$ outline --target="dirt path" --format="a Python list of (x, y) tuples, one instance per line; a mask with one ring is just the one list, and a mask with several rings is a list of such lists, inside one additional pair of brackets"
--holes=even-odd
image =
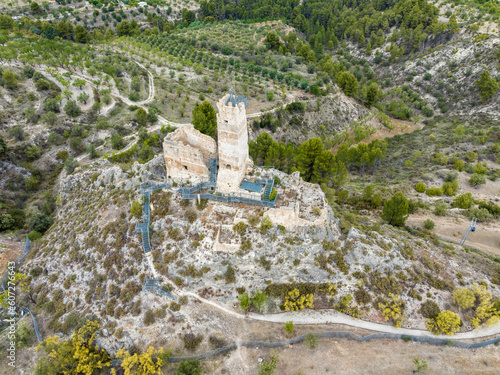
[(241, 319), (251, 319), (265, 322), (284, 323), (292, 321), (296, 324), (344, 324), (348, 326), (379, 332), (401, 334), (425, 337), (430, 337), (447, 339), (452, 338), (456, 340), (477, 338), (500, 334), (500, 323), (494, 326), (486, 327), (467, 332), (458, 333), (452, 336), (444, 335), (434, 335), (428, 331), (414, 329), (398, 328), (388, 325), (356, 319), (332, 309), (324, 310), (307, 310), (296, 312), (288, 312), (276, 314), (261, 314), (251, 313), (244, 315), (236, 312), (226, 307), (212, 301), (203, 298), (194, 293), (178, 291), (177, 295), (183, 295), (193, 297), (202, 302), (217, 308), (234, 317)]

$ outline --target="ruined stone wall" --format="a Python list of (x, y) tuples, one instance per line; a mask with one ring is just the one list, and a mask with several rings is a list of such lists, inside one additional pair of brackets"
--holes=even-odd
[(202, 133), (194, 128), (194, 126), (190, 124), (187, 124), (180, 127), (175, 131), (167, 136), (167, 139), (176, 142), (180, 142), (185, 145), (189, 145), (196, 149), (198, 149), (206, 160), (211, 156), (215, 156), (217, 147), (216, 146), (215, 140), (211, 137)]
[(200, 150), (196, 149), (189, 145), (185, 145), (181, 143), (168, 140), (165, 140), (163, 144), (165, 163), (167, 171), (167, 176), (169, 176), (176, 182), (180, 183), (189, 181), (194, 182), (209, 181), (209, 169), (205, 162), (202, 154)]
[(193, 183), (209, 180), (208, 158), (216, 155), (216, 144), (214, 139), (196, 130), (191, 123), (180, 127), (172, 133), (168, 134), (163, 144), (165, 163), (167, 170), (167, 175), (171, 177), (175, 182), (181, 183), (189, 181)]
[(249, 160), (248, 133), (245, 107), (243, 103), (239, 103), (234, 106), (229, 102), (228, 104), (229, 95), (225, 95), (217, 104), (218, 111), (217, 118), (218, 144), (219, 168), (217, 182), (217, 189), (222, 192), (234, 192), (238, 189), (246, 172), (246, 167)]

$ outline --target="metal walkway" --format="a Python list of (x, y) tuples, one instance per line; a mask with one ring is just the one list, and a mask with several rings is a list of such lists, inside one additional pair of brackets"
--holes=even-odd
[(269, 180), (263, 179), (256, 179), (257, 184), (258, 183), (265, 184), (265, 188), (263, 196), (264, 196), (264, 199), (269, 200), (274, 186), (274, 179), (267, 179)]
[(210, 177), (209, 186), (213, 188), (217, 187), (216, 186), (217, 178), (217, 173), (218, 157), (214, 157), (216, 158), (209, 158), (209, 165)]
[(153, 291), (154, 293), (171, 299), (175, 301), (176, 297), (169, 291), (164, 289), (160, 283), (158, 279), (146, 277), (146, 278), (143, 284), (143, 290), (149, 291)]
[[(136, 224), (136, 232), (141, 233), (141, 241), (144, 253), (148, 255), (152, 250), (150, 242), (149, 228), (150, 222), (150, 196), (152, 191), (163, 189), (168, 189), (172, 187), (172, 185), (166, 184), (157, 185), (151, 184), (147, 184), (140, 187), (141, 193), (143, 197), (143, 205), (141, 221)], [(146, 277), (142, 287), (143, 290), (147, 291), (151, 291), (158, 295), (167, 297), (171, 299), (176, 300), (175, 296), (170, 292), (162, 287), (158, 279)], [(175, 316), (174, 312), (171, 313)]]
[(136, 224), (136, 232), (141, 233), (141, 240), (143, 248), (144, 253), (148, 253), (152, 251), (150, 243), (149, 229), (150, 221), (150, 196), (151, 192), (157, 190), (166, 188), (168, 189), (172, 187), (172, 185), (166, 184), (157, 185), (151, 184), (141, 185), (140, 190), (143, 197), (142, 217), (140, 222)]

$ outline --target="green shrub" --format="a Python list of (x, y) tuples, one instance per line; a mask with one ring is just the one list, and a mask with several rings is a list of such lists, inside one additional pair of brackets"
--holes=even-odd
[(435, 215), (440, 216), (445, 216), (447, 212), (448, 206), (443, 200), (438, 200), (437, 202), (436, 200), (434, 211)]
[(426, 192), (427, 188), (425, 184), (425, 183), (420, 182), (422, 183), (417, 183), (415, 187), (415, 190), (420, 193)]
[(424, 228), (428, 230), (432, 230), (435, 226), (435, 224), (433, 220), (429, 219), (428, 219), (424, 221)]
[(241, 236), (245, 235), (246, 231), (248, 227), (248, 225), (242, 222), (240, 222), (233, 226), (233, 230)]
[(183, 237), (182, 236), (181, 232), (179, 228), (171, 228), (169, 231), (169, 236), (174, 240), (179, 240)]
[(476, 186), (487, 183), (486, 182), (486, 179), (484, 175), (480, 175), (480, 174), (475, 173), (470, 177), (469, 181), (472, 186)]
[(194, 333), (189, 333), (185, 334), (183, 339), (184, 343), (184, 347), (189, 350), (193, 350), (196, 349), (203, 340), (203, 335), (200, 334), (196, 335), (192, 334)]
[(116, 150), (122, 149), (125, 145), (124, 139), (123, 138), (120, 134), (116, 133), (112, 136), (111, 140), (112, 148)]
[(134, 217), (139, 218), (142, 216), (142, 205), (138, 202), (134, 200), (131, 205), (131, 213)]
[(304, 341), (304, 345), (305, 345), (310, 349), (315, 349), (318, 345), (318, 337), (320, 337), (316, 335), (311, 333), (308, 333)]
[(470, 152), (468, 152), (465, 157), (467, 161), (472, 162), (476, 161), (478, 158), (478, 157), (477, 153), (476, 153), (472, 151)]
[(337, 198), (338, 202), (343, 203), (347, 200), (349, 194), (347, 190), (343, 189), (345, 190), (342, 190), (338, 193)]
[(43, 234), (52, 224), (50, 217), (41, 213), (37, 213), (39, 214), (36, 214), (30, 219), (29, 226), (32, 231), (35, 231)]
[(435, 196), (441, 196), (445, 193), (444, 192), (442, 187), (437, 188), (435, 187), (431, 187), (427, 189), (426, 193), (427, 195), (432, 197)]
[(455, 196), (457, 192), (459, 187), (459, 183), (456, 179), (450, 182), (445, 182), (442, 187), (444, 194), (448, 196)]
[(81, 112), (81, 110), (80, 108), (75, 101), (69, 101), (65, 104), (64, 109), (64, 110), (68, 116), (72, 117), (76, 117), (80, 116)]
[(249, 308), (251, 305), (250, 297), (249, 297), (248, 293), (243, 293), (239, 295), (238, 299), (241, 310), (245, 310)]
[(471, 207), (473, 205), (474, 201), (474, 200), (471, 193), (464, 193), (466, 194), (462, 194), (455, 198), (452, 204), (455, 208), (467, 209)]
[(289, 321), (285, 323), (285, 332), (290, 333), (288, 334), (293, 334), (294, 330), (294, 326), (293, 321)]
[(266, 233), (271, 227), (272, 229), (272, 222), (268, 216), (264, 216), (261, 222), (260, 229), (261, 233)]
[(41, 238), (43, 234), (37, 231), (31, 231), (28, 235), (29, 240), (33, 242)]
[(64, 168), (68, 174), (71, 174), (79, 165), (78, 161), (72, 157), (68, 157), (64, 163)]
[(491, 73), (488, 71), (483, 71), (479, 79), (477, 80), (475, 85), (479, 88), (482, 102), (486, 102), (488, 99), (492, 98), (497, 90), (498, 90), (499, 86), (495, 78), (491, 77)]
[(484, 208), (474, 207), (467, 212), (467, 216), (471, 219), (475, 217), (480, 221), (484, 221), (490, 219), (492, 215), (490, 213), (487, 209)]
[(28, 159), (33, 160), (37, 159), (40, 155), (42, 150), (41, 149), (41, 148), (35, 145), (31, 145), (33, 146), (30, 146), (25, 149), (25, 153)]
[(228, 283), (234, 283), (236, 282), (235, 271), (229, 264), (224, 275), (225, 282)]
[(371, 294), (369, 292), (362, 288), (358, 289), (354, 292), (354, 294), (355, 298), (357, 303), (366, 305), (367, 304), (371, 302), (372, 298)]
[(257, 311), (261, 311), (268, 302), (269, 300), (269, 296), (264, 292), (257, 290), (254, 294), (251, 299), (252, 300), (252, 304), (255, 308)]
[(203, 371), (200, 361), (196, 359), (188, 359), (188, 360), (180, 362), (178, 369), (175, 371), (174, 375), (201, 375)]
[(33, 336), (34, 330), (30, 329), (27, 322), (25, 321), (24, 321), (19, 323), (17, 328), (15, 332), (15, 338), (16, 348), (18, 349), (22, 349), (29, 346), (31, 340)]
[(221, 348), (227, 345), (226, 341), (222, 338), (218, 337), (214, 335), (211, 335), (209, 338), (209, 342), (212, 348), (215, 349)]
[(464, 171), (465, 169), (465, 162), (462, 160), (455, 157), (453, 160), (453, 164), (455, 169), (458, 171)]
[(185, 213), (186, 220), (190, 223), (192, 223), (197, 220), (197, 215), (194, 209), (190, 208), (191, 209), (187, 209)]
[(488, 171), (486, 162), (484, 163), (477, 162), (476, 164), (472, 166), (472, 173), (475, 174), (485, 175)]
[(427, 300), (427, 301), (423, 303), (419, 311), (420, 314), (424, 317), (430, 319), (434, 319), (438, 316), (441, 311), (439, 307), (435, 302), (431, 300)]
[(174, 311), (175, 312), (179, 311), (181, 307), (181, 305), (180, 304), (173, 301), (174, 302), (171, 302), (170, 306), (170, 310)]
[(57, 152), (56, 157), (61, 160), (65, 162), (68, 157), (68, 151), (64, 150), (61, 150)]

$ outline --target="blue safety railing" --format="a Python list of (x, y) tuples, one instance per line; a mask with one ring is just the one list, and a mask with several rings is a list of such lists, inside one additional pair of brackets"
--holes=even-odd
[[(15, 306), (16, 306), (24, 313), (28, 313), (30, 314), (33, 321), (36, 336), (38, 341), (42, 343), (42, 340), (36, 320), (33, 314), (28, 308), (20, 306), (16, 302)], [(16, 263), (19, 263), (23, 261), (27, 255), (29, 251), (31, 242), (28, 237), (26, 237), (26, 241), (24, 249), (21, 255), (16, 259)], [(4, 283), (8, 276), (8, 275), (7, 271), (3, 276), (1, 280), (1, 285), (4, 292), (6, 291), (5, 285)]]
[(271, 180), (267, 180), (267, 181), (264, 192), (264, 199), (270, 200), (270, 196), (273, 190), (274, 183), (274, 179), (269, 179)]
[(29, 313), (31, 316), (33, 323), (35, 331), (35, 333), (39, 342), (42, 342), (41, 336), (39, 330), (36, 320), (33, 314), (29, 309), (25, 307), (21, 307), (21, 308), (25, 313)]

